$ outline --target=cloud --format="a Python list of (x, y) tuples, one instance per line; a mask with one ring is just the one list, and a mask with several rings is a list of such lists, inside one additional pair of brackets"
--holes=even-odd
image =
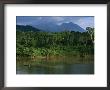
[(83, 17), (85, 18), (81, 18), (75, 22), (77, 24), (83, 28), (86, 29), (86, 27), (94, 27), (94, 17)]
[(55, 23), (59, 25), (63, 23), (70, 22), (72, 22), (79, 25), (80, 26), (85, 29), (86, 27), (91, 26), (89, 27), (94, 27), (94, 17), (92, 16), (18, 16), (16, 17), (17, 19), (16, 18), (17, 22), (16, 20), (17, 24), (18, 24), (22, 25), (20, 24), (24, 25), (28, 24), (29, 25), (36, 25), (40, 23)]
[(56, 16), (54, 17), (53, 15), (52, 19), (57, 22), (62, 21), (65, 19), (62, 17)]

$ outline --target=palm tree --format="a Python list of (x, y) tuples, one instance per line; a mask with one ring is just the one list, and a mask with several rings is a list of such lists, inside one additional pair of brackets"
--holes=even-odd
[(94, 28), (88, 27), (86, 29), (89, 35), (90, 35), (90, 39), (92, 40), (92, 43), (94, 43)]

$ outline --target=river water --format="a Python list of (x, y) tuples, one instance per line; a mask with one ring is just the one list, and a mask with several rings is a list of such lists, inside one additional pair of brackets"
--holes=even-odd
[[(61, 63), (56, 63), (56, 62), (55, 60), (55, 64), (50, 64), (51, 61), (48, 61), (48, 64), (46, 60), (45, 62), (39, 64), (39, 63), (38, 61), (34, 61), (30, 60), (24, 61), (23, 60), (17, 61), (16, 68), (16, 74), (94, 74), (94, 65), (93, 60), (92, 61), (92, 62), (87, 62), (87, 60), (90, 61), (92, 60), (90, 60), (86, 59), (88, 60), (80, 58), (77, 59), (78, 58), (74, 59), (78, 61), (79, 60), (81, 61), (77, 62), (74, 62), (74, 63), (70, 61), (71, 63), (63, 63), (59, 62)], [(91, 59), (94, 59), (92, 58), (88, 58)], [(85, 60), (86, 62), (83, 61)]]

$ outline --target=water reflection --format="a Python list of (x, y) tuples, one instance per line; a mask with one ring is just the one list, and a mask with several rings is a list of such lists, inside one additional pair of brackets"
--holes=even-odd
[[(41, 65), (41, 62), (37, 62), (41, 60), (36, 61), (28, 60), (26, 58), (26, 62), (25, 60), (21, 60), (17, 61), (17, 65), (16, 72), (18, 74), (94, 74), (94, 67), (93, 58), (89, 58), (91, 59), (89, 60), (79, 58), (78, 60), (78, 58), (73, 60), (74, 59), (70, 59), (68, 58), (68, 63), (66, 62), (65, 61), (67, 61), (67, 59), (64, 61), (62, 62), (61, 58), (60, 61), (57, 57), (57, 61), (55, 60), (53, 64), (53, 60), (49, 61), (44, 60)], [(86, 63), (84, 62), (85, 60), (86, 62)]]

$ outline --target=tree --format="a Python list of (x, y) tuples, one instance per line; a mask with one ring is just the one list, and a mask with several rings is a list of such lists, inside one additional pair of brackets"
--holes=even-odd
[(89, 35), (90, 35), (90, 39), (92, 40), (92, 43), (94, 43), (94, 28), (88, 27), (86, 29)]

